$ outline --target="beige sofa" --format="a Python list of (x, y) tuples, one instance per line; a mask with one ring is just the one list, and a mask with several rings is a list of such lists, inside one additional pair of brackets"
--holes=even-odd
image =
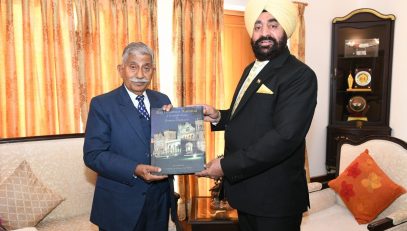
[[(322, 190), (311, 190), (310, 199), (311, 209), (304, 215), (301, 230), (304, 231), (351, 231), (378, 230), (407, 231), (407, 194), (404, 194), (397, 198), (394, 202), (378, 215), (376, 219), (368, 224), (358, 224), (339, 196), (330, 188), (326, 188)], [(373, 136), (366, 139), (355, 142), (348, 140), (344, 140), (339, 143), (338, 158), (340, 164), (338, 167), (340, 173), (362, 152), (368, 148), (369, 153), (377, 164), (393, 181), (407, 189), (407, 143), (393, 137), (385, 137)]]
[(96, 173), (87, 168), (83, 162), (83, 134), (69, 135), (37, 137), (14, 139), (6, 139), (0, 140), (0, 181), (8, 177), (24, 160), (28, 163), (36, 177), (54, 192), (62, 197), (64, 200), (41, 221), (36, 227), (39, 231), (62, 231), (66, 230), (89, 231), (96, 231), (99, 229), (89, 221), (89, 217), (96, 177)]
[[(24, 231), (98, 231), (98, 227), (89, 221), (90, 212), (96, 179), (97, 174), (85, 166), (83, 160), (83, 152), (84, 134), (73, 134), (71, 135), (44, 136), (10, 139), (0, 139), (0, 198), (2, 184), (13, 172), (24, 161), (29, 165), (34, 175), (48, 188), (54, 193), (64, 200), (42, 220), (34, 227), (30, 227), (20, 230)], [(175, 230), (175, 224), (171, 221), (169, 221), (169, 231)], [(0, 211), (2, 205), (0, 202)]]

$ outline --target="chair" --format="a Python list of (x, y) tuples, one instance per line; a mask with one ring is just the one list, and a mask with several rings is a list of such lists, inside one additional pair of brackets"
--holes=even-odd
[[(316, 183), (310, 183), (309, 187), (310, 191), (310, 210), (304, 214), (301, 229), (303, 231), (341, 231), (378, 230), (407, 231), (407, 194), (404, 194), (399, 197), (388, 207), (378, 215), (378, 217), (369, 224), (359, 225), (351, 213), (341, 199), (335, 192), (325, 184), (324, 189), (319, 190), (311, 189), (323, 185)], [(337, 167), (337, 176), (361, 153), (367, 148), (370, 154), (380, 168), (396, 183), (407, 189), (407, 143), (399, 139), (393, 137), (379, 136), (371, 136), (357, 142), (348, 139), (339, 141), (337, 157), (338, 158)]]

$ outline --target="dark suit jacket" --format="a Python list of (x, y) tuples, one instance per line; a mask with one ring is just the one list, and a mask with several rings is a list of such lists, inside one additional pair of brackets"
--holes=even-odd
[[(131, 100), (123, 84), (122, 86), (108, 93), (93, 98), (90, 105), (89, 115), (87, 121), (84, 149), (84, 161), (87, 166), (98, 173), (91, 215), (91, 221), (106, 230), (133, 230), (137, 222), (144, 203), (145, 194), (151, 185), (138, 178), (133, 178), (134, 170), (137, 164), (150, 164), (150, 132), (143, 129), (142, 122), (140, 115)], [(152, 108), (159, 108), (166, 104), (171, 104), (169, 98), (165, 94), (150, 90), (146, 90)], [(168, 180), (163, 180), (159, 189), (164, 191), (169, 189)]]
[[(225, 175), (224, 188), (225, 194), (231, 206), (241, 211), (254, 215), (276, 217), (299, 214), (306, 210), (309, 202), (305, 170), (304, 165), (305, 137), (310, 126), (316, 105), (317, 91), (317, 81), (315, 73), (307, 66), (298, 60), (286, 49), (282, 54), (268, 63), (253, 81), (245, 93), (233, 116), (229, 115), (231, 110), (221, 110), (221, 120), (216, 126), (212, 126), (212, 130), (225, 130), (225, 150), (221, 165)], [(235, 92), (231, 108), (236, 98), (237, 93), (253, 65), (253, 62), (245, 70)], [(256, 93), (263, 84), (274, 93), (271, 94)]]

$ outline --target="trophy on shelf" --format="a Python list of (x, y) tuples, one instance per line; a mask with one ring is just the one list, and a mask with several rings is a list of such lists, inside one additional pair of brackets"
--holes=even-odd
[(352, 91), (353, 87), (354, 78), (353, 77), (351, 72), (350, 72), (347, 79), (348, 86), (347, 91)]
[(345, 50), (344, 57), (350, 58), (357, 57), (378, 57), (379, 53), (379, 46), (380, 42), (379, 38), (373, 38), (369, 39), (346, 39), (345, 42)]
[(370, 68), (356, 68), (355, 71), (355, 76), (352, 76), (352, 73), (350, 72), (347, 79), (348, 87), (346, 90), (349, 91), (370, 92), (371, 90), (371, 85), (372, 77), (371, 72), (372, 74), (372, 69)]
[(363, 123), (363, 121), (368, 121), (368, 119), (366, 116), (367, 111), (369, 110), (369, 106), (365, 98), (361, 96), (354, 96), (349, 99), (347, 106), (347, 109), (349, 113), (348, 120), (349, 121), (356, 121), (356, 123), (357, 127), (361, 127)]

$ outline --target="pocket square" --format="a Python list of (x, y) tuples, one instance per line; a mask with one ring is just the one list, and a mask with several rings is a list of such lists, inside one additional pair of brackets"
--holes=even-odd
[(258, 89), (256, 93), (269, 94), (274, 94), (274, 92), (268, 88), (268, 87), (263, 84), (262, 84), (259, 89)]

